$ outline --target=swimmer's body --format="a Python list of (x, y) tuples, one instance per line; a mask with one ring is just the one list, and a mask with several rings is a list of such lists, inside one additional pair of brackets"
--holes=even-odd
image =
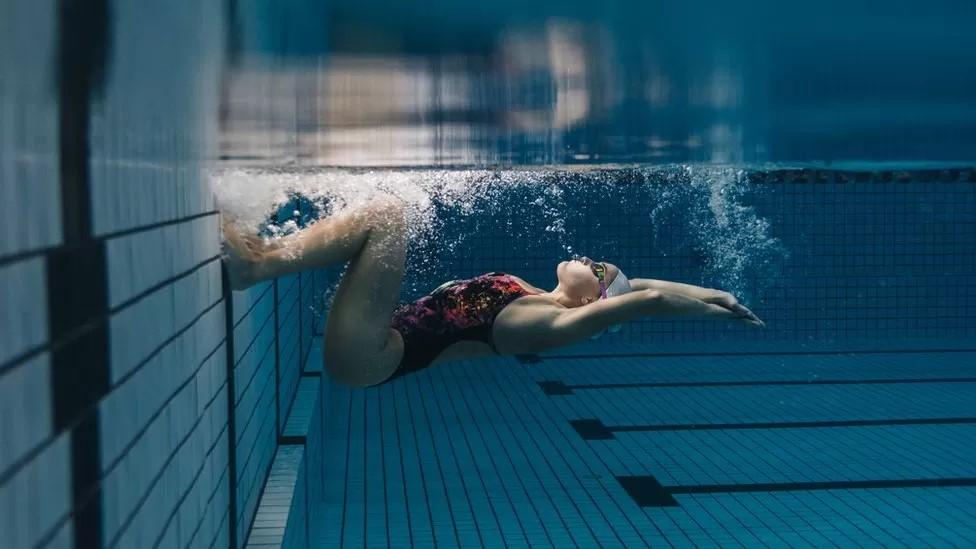
[(324, 335), (325, 368), (338, 382), (357, 387), (371, 386), (439, 362), (492, 354), (534, 353), (582, 341), (620, 323), (643, 317), (670, 316), (696, 316), (733, 319), (762, 327), (762, 321), (727, 292), (678, 283), (648, 279), (629, 279), (614, 265), (583, 258), (560, 262), (556, 269), (558, 285), (549, 292), (518, 277), (502, 273), (491, 273), (470, 279), (447, 283), (424, 298), (403, 306), (398, 304), (405, 264), (407, 237), (403, 203), (394, 197), (377, 197), (364, 208), (317, 221), (311, 226), (272, 245), (241, 235), (225, 222), (225, 256), (232, 287), (237, 290), (287, 274), (349, 262), (330, 307)]

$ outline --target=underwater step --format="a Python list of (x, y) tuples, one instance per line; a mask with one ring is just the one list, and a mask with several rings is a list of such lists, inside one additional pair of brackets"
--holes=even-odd
[[(321, 369), (303, 370), (295, 397), (279, 440), (279, 445), (263, 490), (257, 512), (247, 539), (246, 548), (300, 548), (308, 546), (308, 465), (305, 452), (308, 433), (318, 396), (321, 380)], [(310, 359), (306, 367), (317, 362)]]
[(295, 547), (306, 547), (306, 538), (305, 534), (307, 517), (306, 508), (305, 474), (304, 445), (283, 445), (278, 448), (272, 464), (271, 470), (264, 487), (258, 509), (247, 539), (246, 548)]
[(303, 374), (299, 381), (299, 385), (280, 440), (280, 444), (304, 444), (307, 436), (312, 414), (319, 390), (320, 376), (316, 375), (312, 376)]
[(313, 336), (310, 348), (302, 374), (304, 376), (313, 376), (320, 375), (323, 371), (323, 363), (322, 331), (321, 327), (315, 330), (319, 335)]

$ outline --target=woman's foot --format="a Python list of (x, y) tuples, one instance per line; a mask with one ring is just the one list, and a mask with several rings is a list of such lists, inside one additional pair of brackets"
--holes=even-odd
[(250, 238), (241, 234), (232, 221), (224, 220), (222, 224), (224, 239), (223, 246), (224, 258), (227, 268), (229, 280), (232, 290), (242, 290), (252, 285), (260, 280), (257, 270), (261, 260), (261, 250), (262, 246), (258, 238)]

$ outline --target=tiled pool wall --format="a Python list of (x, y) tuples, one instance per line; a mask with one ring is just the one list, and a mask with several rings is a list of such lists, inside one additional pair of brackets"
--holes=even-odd
[[(616, 262), (628, 275), (679, 281), (732, 290), (768, 323), (764, 330), (708, 320), (644, 320), (626, 324), (618, 334), (607, 334), (595, 344), (655, 343), (680, 347), (707, 341), (761, 346), (765, 343), (845, 346), (856, 342), (895, 345), (908, 341), (958, 340), (976, 335), (976, 198), (976, 171), (971, 169), (858, 171), (795, 169), (748, 171), (705, 168), (673, 171), (665, 177), (660, 171), (616, 170), (593, 186), (579, 183), (592, 176), (561, 175), (555, 184), (540, 176), (537, 190), (528, 195), (514, 195), (488, 215), (463, 215), (451, 210), (441, 212), (444, 222), (438, 229), (444, 242), (418, 251), (417, 265), (433, 260), (434, 266), (407, 280), (405, 298), (415, 298), (444, 281), (496, 270), (515, 273), (546, 289), (555, 285), (554, 263), (569, 256), (565, 244), (581, 254)], [(737, 198), (723, 202), (722, 187)], [(541, 195), (548, 206), (532, 204)], [(756, 231), (754, 220), (769, 226)]]
[(0, 527), (4, 547), (58, 547), (243, 546), (314, 336), (313, 302), (323, 279), (312, 273), (289, 277), (231, 294), (221, 279), (219, 214), (204, 170), (216, 155), (224, 3), (180, 1), (156, 5), (128, 2), (69, 3), (46, 1), (5, 3), (0, 12), (0, 281)]

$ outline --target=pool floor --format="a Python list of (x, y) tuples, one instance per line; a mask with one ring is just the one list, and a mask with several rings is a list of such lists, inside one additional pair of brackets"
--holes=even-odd
[(759, 545), (976, 546), (976, 352), (905, 352), (727, 355), (659, 355), (630, 350), (617, 356), (575, 355), (491, 359), (441, 365), (370, 390), (351, 390), (327, 384), (324, 471), (325, 496), (311, 538), (317, 546), (565, 547)]

